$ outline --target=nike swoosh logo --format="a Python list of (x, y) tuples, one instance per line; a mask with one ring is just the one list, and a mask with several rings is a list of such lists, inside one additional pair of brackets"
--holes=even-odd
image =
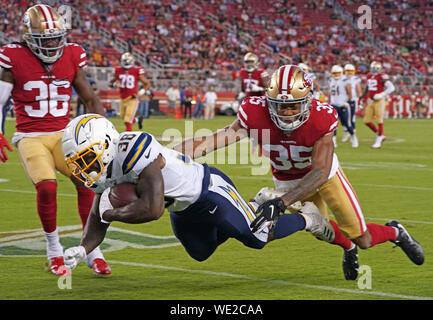
[(147, 154), (148, 155), (143, 155), (146, 157), (144, 158), (149, 158), (151, 150), (151, 148), (150, 148)]
[(214, 214), (218, 207), (217, 205), (213, 210), (209, 210), (210, 215), (211, 214)]

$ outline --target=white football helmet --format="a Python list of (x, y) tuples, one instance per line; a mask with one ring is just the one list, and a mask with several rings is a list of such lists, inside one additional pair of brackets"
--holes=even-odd
[(344, 67), (344, 71), (346, 75), (350, 77), (351, 76), (355, 75), (355, 71), (356, 71), (354, 66), (351, 64), (346, 64)]
[(308, 73), (309, 71), (309, 67), (304, 63), (299, 63), (298, 66), (299, 67), (305, 72)]
[(131, 68), (135, 64), (135, 60), (134, 56), (130, 53), (128, 52), (124, 52), (126, 53), (122, 54), (120, 62), (121, 66), (127, 69)]
[(114, 158), (119, 138), (119, 134), (112, 123), (103, 116), (96, 114), (84, 114), (72, 120), (65, 128), (62, 139), (62, 145), (65, 158), (68, 169), (74, 177), (83, 182), (85, 186), (94, 189), (105, 182), (107, 177), (107, 168)]
[[(298, 128), (308, 120), (310, 112), (313, 93), (313, 82), (309, 74), (305, 73), (300, 67), (293, 65), (283, 65), (278, 70), (273, 73), (266, 91), (266, 96), (269, 108), (271, 118), (278, 128), (289, 133)], [(285, 116), (278, 113), (278, 107), (292, 107), (298, 103), (300, 107), (300, 112), (294, 115)]]
[(334, 65), (331, 69), (331, 75), (334, 79), (338, 79), (342, 77), (343, 75), (343, 68), (339, 65)]

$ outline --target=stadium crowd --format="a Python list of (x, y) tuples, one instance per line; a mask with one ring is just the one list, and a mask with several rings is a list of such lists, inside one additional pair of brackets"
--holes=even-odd
[[(381, 0), (365, 2), (372, 7), (373, 18), (372, 33), (394, 51), (396, 56), (391, 56), (368, 43), (364, 33), (347, 21), (342, 20), (335, 14), (332, 1), (273, 0), (265, 2), (258, 0), (185, 0), (181, 1), (159, 0), (97, 0), (90, 2), (82, 2), (74, 0), (53, 0), (44, 2), (55, 5), (66, 4), (75, 9), (69, 39), (83, 46), (88, 53), (89, 65), (108, 67), (117, 65), (121, 53), (114, 49), (116, 39), (127, 43), (129, 51), (135, 50), (143, 53), (149, 63), (153, 61), (170, 66), (172, 70), (189, 70), (230, 71), (233, 79), (238, 78), (238, 71), (242, 65), (242, 56), (249, 51), (257, 53), (264, 69), (274, 70), (283, 63), (306, 63), (314, 72), (328, 75), (331, 65), (351, 63), (357, 66), (357, 73), (367, 74), (369, 63), (373, 60), (381, 61), (385, 72), (393, 76), (396, 83), (417, 85), (414, 91), (424, 87), (433, 91), (433, 18), (433, 1), (408, 0), (404, 1)], [(21, 29), (19, 21), (26, 7), (37, 2), (24, 0), (11, 2), (6, 0), (0, 0), (3, 39), (18, 39)], [(424, 83), (410, 83), (411, 75), (396, 59), (399, 55), (425, 75)], [(350, 0), (338, 0), (340, 4), (356, 18), (359, 5)], [(109, 36), (102, 36), (102, 28)], [(409, 77), (400, 77), (404, 74)]]

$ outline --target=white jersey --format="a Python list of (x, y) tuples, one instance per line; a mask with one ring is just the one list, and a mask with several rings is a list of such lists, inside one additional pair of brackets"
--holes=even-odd
[(104, 184), (104, 189), (116, 184), (125, 183), (137, 183), (140, 173), (161, 154), (165, 160), (165, 166), (161, 169), (164, 185), (164, 195), (171, 204), (170, 210), (175, 211), (181, 211), (197, 200), (201, 194), (204, 171), (203, 165), (193, 161), (187, 156), (161, 145), (151, 134), (144, 132), (125, 132), (120, 134), (116, 157), (115, 155), (113, 162), (111, 176)]
[(361, 82), (361, 79), (357, 76), (354, 75), (350, 77), (346, 77), (347, 81), (351, 86), (352, 101), (353, 100), (358, 100), (359, 97), (358, 97), (356, 88), (357, 84)]
[(340, 106), (340, 107), (344, 106), (344, 104), (348, 102), (348, 97), (346, 89), (347, 80), (345, 77), (341, 77), (338, 79), (331, 78), (329, 82), (330, 92), (330, 104), (334, 106)]

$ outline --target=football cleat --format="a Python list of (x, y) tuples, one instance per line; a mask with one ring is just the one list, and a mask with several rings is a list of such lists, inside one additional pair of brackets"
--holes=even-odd
[(99, 258), (95, 258), (93, 262), (92, 267), (94, 274), (98, 276), (107, 276), (111, 274), (111, 269), (104, 259)]
[(307, 225), (305, 230), (312, 233), (315, 237), (319, 239), (330, 243), (334, 241), (335, 235), (334, 231), (331, 225), (321, 214), (316, 206), (311, 202), (305, 202), (301, 209), (300, 209), (299, 213), (303, 215), (306, 221), (309, 221)]
[(371, 147), (373, 149), (380, 149), (382, 145), (382, 143), (386, 140), (386, 136), (382, 136), (384, 135), (380, 136), (377, 136), (375, 142)]
[(343, 269), (343, 272), (346, 280), (356, 280), (357, 277), (359, 272), (359, 267), (358, 256), (357, 245), (353, 248), (348, 250), (344, 250), (342, 265)]
[(359, 143), (356, 135), (354, 133), (351, 137), (351, 144), (353, 148), (357, 148), (359, 147)]
[(70, 274), (70, 272), (66, 267), (64, 263), (64, 259), (63, 256), (58, 256), (60, 257), (54, 257), (50, 259), (49, 258), (49, 263), (48, 268), (49, 266), (49, 271), (53, 274), (59, 276), (65, 276)]
[(412, 262), (418, 265), (422, 265), (424, 262), (424, 254), (423, 250), (421, 246), (406, 230), (398, 221), (392, 220), (384, 225), (397, 228), (399, 232), (397, 237), (395, 241), (392, 241), (395, 245), (400, 247), (406, 254)]
[(267, 187), (263, 187), (256, 195), (254, 199), (255, 202), (259, 205), (260, 205), (269, 200), (276, 199), (274, 198), (281, 197), (286, 192), (282, 191), (279, 191), (275, 189)]
[(351, 136), (349, 132), (344, 132), (343, 136), (341, 140), (341, 142), (347, 142)]

